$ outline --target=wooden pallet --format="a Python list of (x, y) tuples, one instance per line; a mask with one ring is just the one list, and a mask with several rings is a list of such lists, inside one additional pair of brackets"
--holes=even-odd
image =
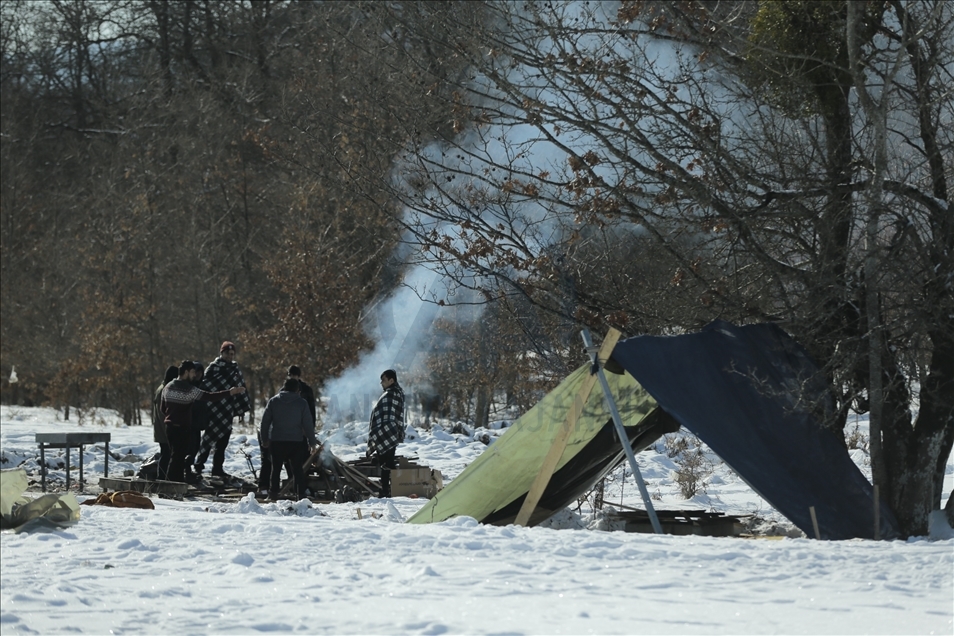
[(112, 478), (104, 477), (99, 479), (99, 485), (103, 492), (128, 490), (150, 494), (160, 494), (178, 496), (184, 495), (188, 489), (188, 485), (184, 483), (161, 480), (148, 480), (136, 478)]
[[(742, 522), (743, 516), (726, 515), (720, 512), (710, 512), (703, 510), (655, 510), (664, 534), (715, 536), (740, 536), (746, 532)], [(607, 521), (622, 521), (624, 531), (631, 532), (653, 533), (653, 529), (648, 513), (644, 510), (628, 508), (624, 510), (614, 510), (607, 514)]]

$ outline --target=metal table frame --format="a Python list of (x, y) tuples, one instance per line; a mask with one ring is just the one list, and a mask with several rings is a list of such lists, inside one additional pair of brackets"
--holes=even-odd
[(35, 437), (40, 449), (41, 473), (41, 490), (46, 493), (46, 482), (47, 468), (45, 458), (45, 449), (50, 448), (66, 448), (66, 490), (70, 489), (71, 482), (70, 471), (70, 448), (79, 448), (79, 483), (81, 492), (85, 484), (84, 478), (83, 447), (87, 444), (91, 444), (101, 442), (105, 442), (105, 453), (104, 476), (108, 478), (109, 451), (110, 433), (36, 433)]

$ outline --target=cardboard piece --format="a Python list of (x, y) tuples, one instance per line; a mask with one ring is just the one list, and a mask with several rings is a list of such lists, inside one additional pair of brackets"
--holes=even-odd
[(400, 456), (398, 460), (398, 468), (390, 470), (391, 484), (391, 493), (392, 497), (415, 495), (419, 497), (431, 498), (443, 488), (443, 478), (440, 471), (416, 464)]

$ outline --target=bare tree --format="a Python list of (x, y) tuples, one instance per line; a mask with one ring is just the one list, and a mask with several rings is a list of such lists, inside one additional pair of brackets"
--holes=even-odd
[[(223, 2), (188, 0), (181, 2), (59, 0), (47, 3), (3, 3), (2, 113), (0, 209), (2, 216), (2, 361), (7, 373), (16, 364), (23, 394), (35, 402), (113, 405), (134, 418), (139, 395), (169, 363), (187, 356), (207, 360), (225, 338), (239, 340), (249, 380), (270, 383), (293, 360), (308, 367), (318, 382), (338, 372), (368, 344), (359, 321), (364, 304), (399, 284), (402, 268), (391, 259), (400, 238), (387, 192), (392, 158), (404, 147), (410, 121), (421, 135), (445, 120), (440, 99), (422, 100), (403, 72), (418, 59), (391, 45), (396, 37), (373, 3)], [(443, 59), (426, 62), (451, 72), (458, 67)], [(424, 17), (443, 9), (409, 6)]]
[[(780, 321), (821, 363), (839, 408), (830, 426), (841, 432), (850, 408), (872, 412), (875, 479), (908, 535), (926, 532), (928, 513), (938, 506), (943, 465), (950, 452), (954, 422), (954, 341), (952, 294), (954, 233), (945, 181), (951, 173), (951, 43), (954, 14), (949, 3), (928, 1), (855, 6), (833, 1), (770, 3), (488, 3), (490, 28), (460, 21), (450, 23), (437, 41), (447, 55), (466, 57), (471, 73), (450, 98), (458, 114), (453, 133), (436, 143), (420, 143), (407, 152), (407, 177), (396, 194), (413, 213), (405, 217), (408, 230), (425, 246), (420, 256), (489, 300), (518, 295), (579, 324), (618, 326), (629, 332), (661, 332), (693, 328), (713, 318)], [(627, 270), (604, 253), (628, 249), (627, 258), (644, 264), (617, 286), (605, 282)], [(647, 292), (658, 301), (653, 312), (644, 303)]]

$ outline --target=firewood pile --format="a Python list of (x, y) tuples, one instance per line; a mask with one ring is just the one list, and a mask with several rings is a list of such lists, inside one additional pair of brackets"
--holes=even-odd
[[(380, 490), (380, 483), (354, 467), (351, 462), (344, 462), (320, 444), (316, 451), (309, 457), (304, 466), (308, 489), (311, 494), (310, 498), (315, 501), (340, 503), (361, 501), (372, 496), (377, 496)], [(294, 478), (290, 478), (286, 482), (279, 494), (284, 495), (291, 491), (294, 485)]]
[[(311, 493), (311, 500), (340, 503), (361, 501), (371, 497), (379, 496), (381, 469), (371, 458), (362, 458), (345, 462), (320, 445), (305, 464), (307, 487)], [(416, 464), (417, 457), (395, 456), (396, 468), (391, 470), (391, 484), (392, 496), (431, 497), (444, 486), (440, 471)], [(287, 494), (293, 486), (293, 480), (289, 479), (280, 494)]]

